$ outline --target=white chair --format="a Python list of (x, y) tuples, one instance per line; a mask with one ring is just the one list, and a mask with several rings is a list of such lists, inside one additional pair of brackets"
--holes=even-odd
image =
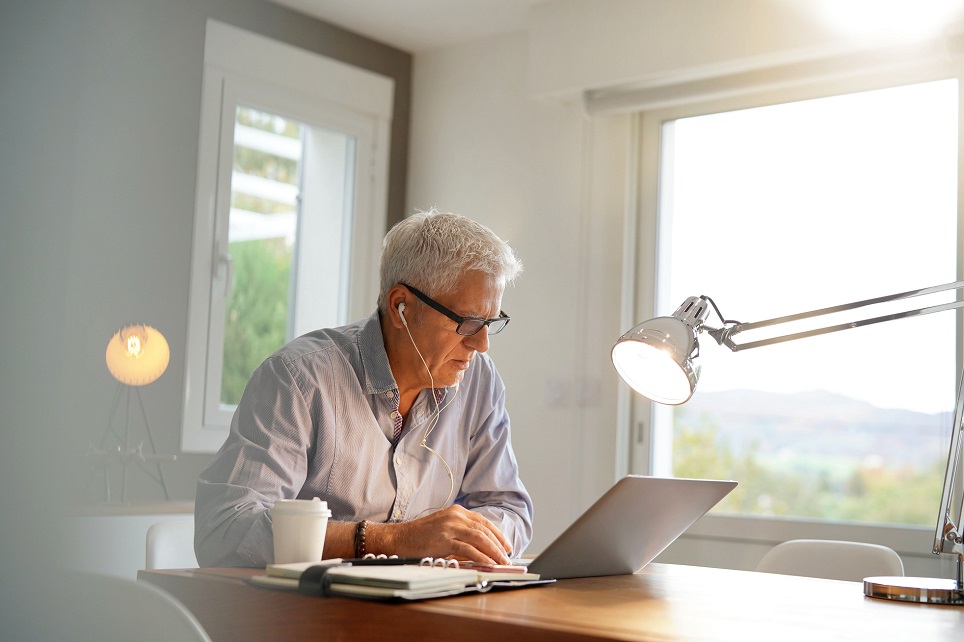
[(50, 619), (38, 625), (38, 631), (50, 639), (67, 639), (77, 642), (101, 642), (109, 640), (130, 640), (168, 642), (210, 642), (210, 638), (194, 615), (181, 602), (165, 591), (149, 583), (126, 578), (78, 571), (62, 573), (55, 600), (57, 604), (49, 610)]
[(903, 562), (894, 550), (886, 546), (848, 541), (804, 539), (786, 541), (774, 547), (766, 553), (756, 568), (760, 572), (862, 582), (865, 577), (878, 576), (904, 576)]
[(146, 540), (146, 569), (197, 568), (198, 564), (194, 549), (194, 520), (173, 520), (155, 523), (148, 528)]

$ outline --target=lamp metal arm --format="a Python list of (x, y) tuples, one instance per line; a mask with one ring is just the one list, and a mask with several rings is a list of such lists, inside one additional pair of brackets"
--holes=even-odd
[[(956, 554), (958, 558), (957, 572), (957, 586), (964, 590), (964, 534), (961, 530), (959, 522), (955, 522), (952, 513), (952, 503), (961, 457), (964, 450), (964, 381), (964, 371), (962, 373), (958, 391), (954, 421), (952, 428), (949, 449), (933, 550), (933, 554)], [(964, 520), (964, 495), (963, 493), (957, 515), (957, 520)]]
[(964, 289), (964, 280), (951, 283), (884, 296), (761, 321), (745, 323), (736, 322), (721, 328), (712, 328), (705, 325), (702, 329), (719, 343), (734, 352), (769, 345), (786, 342), (899, 319), (935, 313), (953, 309), (964, 308), (964, 299), (956, 301), (844, 323), (763, 339), (741, 343), (736, 343), (733, 338), (737, 334), (755, 329), (780, 325), (786, 323), (857, 309), (863, 307), (918, 297), (945, 291)]

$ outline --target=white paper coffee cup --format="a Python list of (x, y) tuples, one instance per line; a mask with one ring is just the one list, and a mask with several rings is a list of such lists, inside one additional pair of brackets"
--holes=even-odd
[(271, 515), (274, 544), (274, 563), (310, 562), (322, 560), (328, 519), (332, 516), (326, 502), (315, 498), (310, 500), (291, 499), (277, 501), (271, 510)]

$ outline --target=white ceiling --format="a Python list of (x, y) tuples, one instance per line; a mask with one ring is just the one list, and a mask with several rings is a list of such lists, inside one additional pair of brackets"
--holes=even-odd
[(527, 25), (529, 7), (544, 0), (270, 0), (276, 3), (405, 51), (418, 52), (522, 29)]

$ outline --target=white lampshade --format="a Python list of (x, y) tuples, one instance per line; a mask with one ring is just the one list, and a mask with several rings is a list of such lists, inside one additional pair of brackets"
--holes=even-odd
[(156, 329), (147, 325), (128, 325), (120, 329), (109, 341), (106, 352), (106, 361), (109, 372), (120, 382), (132, 386), (142, 386), (152, 383), (162, 375), (168, 366), (170, 355), (169, 345), (164, 336)]
[(612, 349), (612, 361), (618, 373), (638, 393), (658, 403), (677, 405), (684, 403), (692, 396), (699, 378), (700, 368), (694, 361), (694, 355), (697, 344), (693, 328), (677, 317), (658, 317), (638, 325), (621, 337)]

